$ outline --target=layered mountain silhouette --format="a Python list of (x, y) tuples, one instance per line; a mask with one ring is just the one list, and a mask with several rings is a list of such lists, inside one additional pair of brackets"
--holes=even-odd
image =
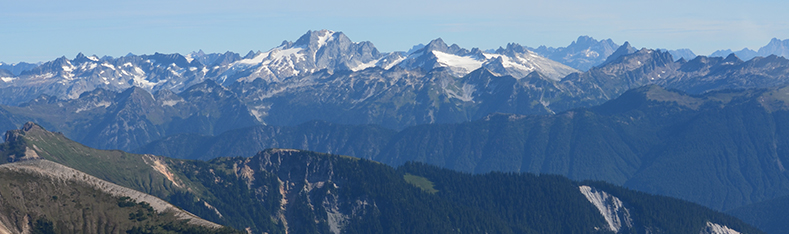
[(780, 56), (785, 58), (789, 57), (789, 39), (785, 40), (781, 40), (774, 37), (766, 46), (760, 48), (756, 51), (747, 48), (737, 51), (732, 51), (731, 49), (721, 50), (716, 51), (709, 56), (714, 57), (723, 57), (727, 56), (732, 53), (744, 60), (748, 60), (757, 56), (766, 57), (773, 55)]
[(259, 126), (229, 131), (217, 136), (175, 135), (147, 145), (134, 152), (168, 155), (179, 158), (208, 159), (223, 156), (248, 156), (268, 147), (298, 148), (356, 156), (395, 165), (416, 161), (467, 172), (480, 173), (503, 171), (560, 174), (576, 180), (602, 180), (643, 191), (682, 198), (721, 210), (725, 210), (789, 194), (789, 181), (783, 165), (784, 158), (782, 128), (787, 109), (784, 88), (718, 92), (695, 96), (654, 86), (629, 91), (616, 99), (594, 108), (573, 110), (552, 116), (492, 115), (479, 121), (457, 124), (422, 125), (395, 131), (373, 126), (341, 125), (317, 121), (290, 127)]
[[(135, 121), (121, 116), (103, 116), (107, 108), (115, 108), (120, 104), (109, 98), (90, 104), (93, 93), (115, 93), (111, 90), (102, 89), (82, 94), (76, 99), (65, 99), (49, 96), (40, 96), (17, 107), (13, 106), (3, 107), (10, 115), (8, 121), (18, 126), (27, 121), (37, 121), (93, 147), (131, 149), (178, 131), (206, 134), (217, 134), (232, 128), (260, 124), (290, 126), (313, 120), (320, 120), (344, 124), (376, 124), (397, 130), (420, 124), (439, 123), (455, 123), (480, 119), (492, 113), (533, 114), (551, 114), (581, 107), (595, 106), (617, 97), (629, 89), (653, 84), (694, 94), (726, 89), (765, 88), (787, 84), (786, 74), (789, 67), (789, 60), (778, 56), (760, 57), (744, 62), (734, 55), (724, 58), (698, 56), (694, 60), (674, 59), (670, 53), (646, 49), (636, 50), (626, 43), (602, 65), (583, 73), (573, 73), (559, 80), (554, 80), (536, 71), (522, 77), (502, 75), (483, 66), (461, 77), (454, 76), (450, 67), (437, 67), (430, 71), (419, 69), (411, 70), (396, 66), (389, 69), (374, 67), (355, 72), (350, 70), (334, 71), (326, 69), (276, 82), (257, 79), (251, 82), (238, 82), (226, 87), (209, 79), (176, 93), (164, 88), (152, 95), (142, 88), (129, 88), (122, 93), (139, 93), (141, 97), (151, 97), (150, 105), (134, 112), (145, 116), (151, 123), (140, 140), (121, 139), (120, 143), (83, 141), (81, 133), (86, 135), (93, 130), (82, 129), (68, 130), (65, 121), (89, 121), (92, 125), (72, 125), (81, 128), (106, 128), (105, 121)], [(219, 121), (232, 126), (214, 128), (210, 126), (194, 129), (182, 124), (177, 127), (170, 126), (170, 120), (174, 124), (195, 121), (213, 121), (221, 115), (232, 115), (235, 122)], [(234, 102), (218, 105), (206, 103), (218, 98)], [(508, 48), (514, 54), (521, 50), (515, 44)], [(434, 43), (417, 51), (438, 47), (441, 43)], [(195, 105), (200, 106), (202, 113), (196, 115)], [(162, 107), (179, 113), (165, 113)], [(42, 113), (54, 117), (45, 120)], [(178, 95), (195, 99), (195, 101), (186, 100)], [(99, 137), (96, 141), (113, 141)], [(198, 91), (209, 86), (216, 87)]]

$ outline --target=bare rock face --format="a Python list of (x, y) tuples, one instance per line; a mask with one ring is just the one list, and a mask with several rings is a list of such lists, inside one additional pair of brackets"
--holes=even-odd
[(43, 130), (41, 127), (34, 123), (28, 121), (22, 128), (18, 130), (10, 131), (6, 132), (6, 141), (10, 143), (8, 147), (0, 148), (0, 154), (7, 155), (5, 162), (9, 163), (37, 159), (41, 159), (41, 157), (32, 149), (28, 146), (23, 138), (26, 132), (33, 131), (38, 131)]
[(737, 231), (730, 228), (729, 227), (714, 223), (710, 222), (707, 222), (705, 227), (704, 227), (700, 233), (701, 234), (739, 234), (741, 233)]
[(609, 226), (609, 230), (619, 233), (621, 231), (628, 230), (633, 227), (633, 221), (629, 210), (628, 210), (620, 199), (605, 192), (589, 186), (584, 185), (579, 187), (579, 189), (584, 196), (598, 209), (605, 219)]
[[(261, 152), (254, 157), (242, 159), (234, 162), (233, 166), (236, 176), (246, 181), (250, 189), (260, 194), (265, 193), (270, 190), (278, 190), (281, 196), (280, 207), (275, 218), (284, 225), (286, 230), (293, 231), (294, 227), (303, 226), (304, 222), (325, 223), (331, 232), (340, 233), (344, 225), (347, 225), (349, 219), (364, 215), (367, 207), (374, 206), (374, 202), (365, 199), (342, 197), (336, 190), (348, 183), (345, 179), (335, 175), (335, 164), (337, 157), (324, 154), (288, 149), (270, 149)], [(270, 188), (263, 184), (255, 183), (256, 173), (270, 173), (276, 176), (281, 187), (275, 188)], [(295, 210), (304, 209), (305, 203), (314, 214), (315, 220), (304, 221)]]

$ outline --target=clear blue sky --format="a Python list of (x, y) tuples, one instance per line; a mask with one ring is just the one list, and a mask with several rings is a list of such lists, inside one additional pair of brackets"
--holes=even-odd
[(411, 46), (440, 37), (448, 43), (455, 43), (466, 48), (492, 49), (513, 42), (528, 46), (566, 46), (580, 35), (588, 35), (598, 39), (612, 38), (618, 44), (628, 41), (637, 47), (679, 49), (688, 47), (698, 54), (709, 54), (719, 49), (739, 50), (745, 47), (756, 49), (767, 44), (771, 38), (789, 39), (789, 1), (779, 0), (736, 1), (732, 0), (680, 0), (654, 1), (622, 0), (600, 1), (562, 0), (485, 0), (409, 0), (389, 1), (351, 0), (329, 1), (322, 0), (176, 1), (161, 0), (115, 1), (80, 1), (0, 0), (0, 61), (8, 63), (47, 61), (62, 56), (72, 58), (78, 53), (117, 56), (128, 54), (179, 53), (187, 53), (201, 49), (207, 52), (232, 51), (243, 54), (251, 50), (264, 51), (279, 45), (283, 40), (295, 40), (308, 30), (327, 29), (343, 32), (354, 41), (372, 41), (381, 52), (408, 50)]

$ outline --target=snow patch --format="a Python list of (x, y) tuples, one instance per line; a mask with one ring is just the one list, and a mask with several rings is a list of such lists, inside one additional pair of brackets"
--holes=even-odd
[(115, 70), (115, 66), (111, 64), (107, 63), (102, 63), (101, 65), (108, 68)]
[(584, 52), (584, 56), (590, 58), (596, 58), (600, 56), (599, 53), (596, 52), (591, 50), (592, 49), (586, 49)]
[(141, 88), (145, 89), (150, 90), (157, 85), (158, 85), (165, 82), (165, 80), (162, 80), (158, 82), (152, 82), (148, 80), (146, 80), (144, 76), (136, 76), (132, 78), (133, 82), (133, 86), (141, 87)]
[(388, 65), (385, 67), (383, 68), (387, 70), (388, 70), (395, 66), (399, 64), (407, 58), (408, 57), (401, 57), (392, 62)]
[(730, 228), (729, 227), (714, 223), (708, 221), (705, 228), (699, 233), (702, 234), (739, 234), (741, 233), (737, 231)]
[(88, 56), (87, 59), (94, 61), (99, 61), (99, 58), (97, 56), (93, 55), (92, 56)]
[(250, 112), (259, 122), (263, 123), (263, 117), (264, 117), (268, 114), (264, 111), (266, 110), (261, 110), (254, 108), (250, 108)]
[(183, 57), (188, 61), (186, 62), (191, 63), (194, 59), (192, 56), (192, 54), (188, 54)]
[(170, 107), (175, 105), (181, 102), (184, 102), (181, 100), (166, 100), (162, 102), (162, 106), (170, 106)]
[(290, 57), (295, 55), (297, 59), (300, 59), (304, 57), (303, 54), (302, 54), (297, 53), (304, 49), (300, 48), (289, 48), (291, 49), (280, 50), (276, 50), (272, 52), (271, 53), (271, 57), (275, 60), (279, 60), (283, 58)]
[(327, 41), (331, 39), (335, 32), (333, 31), (328, 30), (322, 35), (318, 36), (318, 42), (317, 40), (318, 46), (318, 48), (322, 47), (327, 44)]
[(374, 60), (367, 63), (365, 63), (361, 64), (356, 67), (351, 69), (351, 70), (355, 72), (358, 71), (366, 69), (371, 67), (375, 67), (376, 65), (380, 60), (380, 59), (378, 60)]
[(233, 65), (238, 64), (251, 65), (258, 64), (262, 63), (265, 58), (268, 57), (268, 56), (270, 52), (265, 52), (267, 53), (261, 53), (250, 59), (243, 59), (233, 63), (235, 64)]
[(502, 63), (503, 67), (508, 68), (513, 68), (524, 71), (528, 73), (536, 69), (530, 60), (530, 58), (524, 58), (520, 57), (512, 58), (511, 57), (498, 54), (483, 54), (487, 59), (491, 60), (500, 57), (502, 58)]
[(459, 56), (438, 51), (431, 51), (437, 58), (437, 62), (445, 66), (452, 67), (456, 67), (464, 69), (467, 73), (477, 69), (481, 67), (484, 61), (478, 60), (469, 56)]
[(1, 80), (4, 82), (10, 82), (18, 78), (10, 77), (0, 77), (0, 81)]
[(624, 207), (623, 203), (620, 199), (605, 192), (585, 185), (583, 185), (578, 188), (584, 196), (597, 208), (604, 217), (609, 226), (610, 231), (618, 232), (623, 226), (632, 227), (633, 223), (628, 209)]
[(452, 90), (447, 88), (445, 91), (447, 94), (449, 98), (454, 98), (460, 100), (464, 102), (473, 102), (473, 97), (472, 95), (475, 90), (476, 92), (476, 88), (474, 85), (468, 84), (463, 84), (461, 94), (458, 94)]
[(79, 113), (83, 111), (94, 109), (100, 107), (106, 108), (112, 105), (112, 103), (107, 101), (101, 101), (103, 102), (94, 103), (91, 105), (87, 105), (83, 107), (78, 108), (75, 112), (75, 113)]

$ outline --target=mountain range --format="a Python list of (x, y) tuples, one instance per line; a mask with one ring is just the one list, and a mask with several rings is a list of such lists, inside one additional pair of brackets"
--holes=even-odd
[[(0, 185), (0, 202), (4, 204), (21, 200), (9, 194), (19, 194), (19, 187), (26, 189), (21, 194), (36, 198), (35, 202), (19, 204), (20, 212), (9, 212), (6, 205), (0, 211), (0, 230), (17, 233), (21, 230), (57, 230), (68, 233), (103, 233), (109, 229), (87, 225), (76, 226), (64, 221), (73, 216), (70, 211), (82, 209), (83, 217), (74, 223), (97, 219), (114, 222), (119, 219), (93, 215), (89, 208), (107, 207), (106, 211), (130, 212), (124, 225), (147, 224), (142, 227), (133, 225), (127, 233), (174, 233), (198, 233), (196, 227), (170, 223), (159, 226), (150, 225), (161, 216), (171, 217), (157, 207), (171, 205), (165, 202), (136, 202), (141, 199), (121, 195), (143, 191), (163, 199), (203, 218), (251, 233), (482, 233), (700, 233), (707, 234), (742, 233), (762, 233), (756, 229), (732, 217), (686, 201), (636, 192), (601, 182), (574, 182), (560, 176), (498, 173), (472, 175), (412, 162), (395, 169), (373, 161), (350, 157), (287, 149), (269, 149), (247, 158), (218, 158), (207, 162), (173, 159), (159, 156), (130, 154), (120, 151), (95, 150), (69, 140), (61, 134), (50, 132), (33, 123), (27, 123), (22, 129), (7, 132), (7, 142), (0, 146), (0, 153), (9, 163), (0, 165), (0, 177), (11, 179), (10, 190)], [(21, 216), (37, 218), (33, 228), (12, 220)], [(89, 202), (92, 193), (109, 202)], [(122, 231), (130, 226), (114, 226), (113, 232)], [(234, 230), (214, 229), (213, 233), (228, 233)], [(58, 203), (57, 213), (49, 207)], [(42, 177), (54, 177), (54, 183)], [(31, 180), (42, 185), (32, 187)]]
[(760, 48), (756, 51), (747, 48), (737, 51), (732, 51), (731, 49), (723, 50), (719, 50), (714, 52), (709, 56), (714, 57), (723, 57), (733, 53), (742, 59), (748, 60), (757, 56), (766, 57), (771, 55), (775, 55), (780, 56), (785, 58), (789, 57), (789, 39), (785, 40), (781, 40), (774, 37), (766, 46)]
[[(483, 173), (494, 171), (560, 174), (575, 180), (601, 180), (643, 191), (681, 198), (721, 210), (727, 210), (752, 203), (789, 195), (789, 178), (783, 168), (784, 154), (780, 150), (784, 148), (783, 124), (786, 110), (785, 88), (741, 91), (719, 91), (695, 97), (678, 91), (669, 91), (655, 85), (629, 91), (616, 99), (590, 109), (578, 109), (550, 116), (532, 116), (497, 114), (472, 122), (453, 124), (421, 125), (396, 131), (372, 125), (343, 125), (317, 121), (290, 127), (256, 126), (228, 131), (216, 136), (204, 136), (193, 134), (178, 134), (146, 145), (132, 152), (165, 155), (179, 158), (207, 160), (223, 156), (250, 156), (261, 150), (273, 147), (296, 148), (355, 156), (374, 160), (397, 166), (412, 160), (466, 172)], [(720, 162), (723, 155), (731, 158)]]
[[(784, 86), (761, 89), (711, 91), (694, 95), (653, 85), (628, 91), (615, 99), (595, 107), (575, 109), (554, 115), (534, 116), (507, 114), (493, 114), (476, 121), (463, 123), (420, 125), (398, 131), (372, 125), (347, 125), (316, 121), (293, 126), (255, 126), (253, 114), (239, 115), (233, 113), (248, 113), (244, 107), (231, 111), (219, 111), (218, 106), (233, 107), (229, 104), (211, 106), (209, 99), (222, 103), (238, 103), (231, 92), (219, 85), (208, 82), (168, 99), (162, 94), (152, 95), (141, 89), (133, 89), (120, 94), (104, 91), (75, 100), (40, 100), (28, 106), (7, 107), (5, 126), (14, 126), (17, 121), (31, 118), (11, 113), (25, 111), (39, 114), (33, 119), (58, 123), (68, 137), (78, 132), (104, 132), (101, 137), (83, 138), (85, 142), (104, 142), (108, 139), (122, 143), (137, 139), (137, 145), (144, 146), (134, 152), (204, 160), (227, 156), (250, 156), (270, 147), (295, 148), (349, 155), (379, 161), (396, 167), (412, 160), (462, 171), (477, 173), (501, 171), (559, 174), (574, 180), (600, 180), (642, 191), (680, 198), (724, 211), (789, 195), (789, 183), (782, 163), (785, 159), (784, 124), (787, 110)], [(775, 56), (742, 63), (732, 56), (728, 60), (720, 58), (716, 61), (700, 57), (684, 66), (705, 67), (722, 75), (708, 76), (710, 80), (743, 78), (739, 75), (730, 75), (726, 68), (739, 72), (761, 64), (774, 64), (785, 60)], [(149, 106), (124, 104), (93, 105), (93, 110), (75, 111), (90, 100), (101, 104), (100, 93), (109, 97), (104, 100), (127, 100), (120, 103), (155, 103)], [(643, 50), (626, 56), (609, 66), (634, 58), (671, 56), (665, 53)], [(141, 138), (156, 129), (177, 129), (181, 131), (161, 132), (163, 140), (148, 144), (154, 137)], [(235, 119), (246, 119), (250, 127), (230, 126), (218, 131), (208, 131), (221, 124), (245, 122)], [(165, 109), (181, 105), (200, 110), (196, 111)], [(150, 119), (159, 119), (161, 124), (138, 128), (143, 123), (154, 123)], [(109, 130), (77, 130), (76, 126), (86, 126)], [(162, 103), (176, 98), (183, 101), (171, 106)], [(51, 113), (84, 113), (79, 115)]]
[[(403, 52), (381, 53), (369, 42), (354, 43), (342, 33), (325, 30), (308, 32), (294, 42), (287, 41), (266, 52), (251, 52), (243, 57), (231, 52), (207, 55), (196, 53), (184, 56), (179, 54), (129, 55), (117, 58), (78, 55), (72, 60), (62, 57), (11, 77), (3, 77), (0, 87), (3, 97), (15, 95), (19, 97), (3, 100), (2, 104), (18, 104), (44, 94), (66, 99), (76, 98), (83, 92), (99, 88), (117, 91), (134, 86), (143, 88), (150, 92), (166, 89), (179, 92), (190, 86), (206, 80), (213, 80), (226, 86), (238, 82), (249, 82), (259, 79), (268, 83), (282, 83), (295, 76), (310, 74), (321, 70), (336, 71), (359, 71), (372, 67), (384, 69), (398, 67), (408, 70), (420, 69), (426, 71), (445, 67), (449, 74), (460, 77), (480, 67), (488, 67), (492, 70), (520, 78), (536, 70), (552, 80), (557, 80), (577, 70), (537, 55), (517, 45), (511, 45), (494, 53), (488, 53), (477, 49), (467, 50), (455, 45), (447, 45), (440, 38), (432, 41), (422, 48), (409, 54)], [(205, 65), (200, 61), (212, 63)]]
[[(225, 86), (240, 82), (251, 82), (259, 78), (268, 83), (285, 83), (291, 77), (311, 74), (325, 69), (329, 71), (359, 71), (373, 67), (387, 70), (397, 67), (412, 70), (419, 68), (426, 73), (438, 68), (447, 69), (448, 74), (455, 77), (461, 77), (482, 66), (500, 75), (510, 75), (519, 79), (535, 71), (551, 80), (559, 80), (571, 73), (585, 71), (602, 64), (620, 47), (610, 39), (599, 41), (583, 35), (568, 46), (556, 48), (543, 46), (536, 48), (525, 47), (512, 43), (496, 50), (463, 49), (456, 45), (447, 45), (440, 38), (432, 41), (426, 45), (416, 46), (407, 52), (380, 53), (371, 42), (353, 42), (342, 33), (325, 30), (307, 32), (294, 42), (286, 41), (279, 46), (265, 52), (250, 52), (243, 56), (233, 52), (206, 54), (201, 51), (185, 55), (175, 54), (136, 55), (130, 54), (119, 58), (78, 55), (72, 60), (63, 57), (40, 64), (19, 63), (15, 64), (0, 64), (0, 96), (4, 97), (0, 104), (15, 105), (26, 102), (43, 94), (65, 99), (77, 98), (81, 93), (98, 88), (119, 91), (135, 86), (154, 92), (164, 88), (178, 93), (190, 86), (206, 80), (213, 80)], [(760, 50), (759, 55), (766, 57), (773, 53), (785, 57), (786, 41), (774, 40)], [(695, 56), (689, 49), (669, 50), (674, 59), (692, 60)], [(725, 57), (729, 54), (715, 53), (713, 57)], [(741, 59), (748, 60), (754, 56), (740, 56)]]
[(521, 78), (499, 74), (481, 67), (461, 77), (452, 76), (452, 69), (442, 67), (426, 72), (422, 69), (410, 70), (396, 66), (386, 71), (378, 66), (355, 72), (323, 70), (273, 83), (260, 79), (250, 82), (237, 82), (226, 87), (212, 80), (206, 80), (186, 88), (178, 94), (165, 88), (152, 94), (140, 87), (129, 88), (119, 93), (101, 88), (81, 94), (79, 98), (65, 99), (43, 95), (18, 106), (0, 106), (0, 130), (14, 129), (28, 121), (35, 121), (48, 128), (59, 131), (84, 144), (95, 148), (131, 150), (163, 137), (180, 133), (215, 135), (231, 129), (262, 124), (276, 126), (293, 126), (312, 120), (319, 120), (342, 124), (374, 124), (397, 130), (421, 124), (439, 123), (456, 123), (477, 120), (494, 113), (507, 113), (523, 115), (541, 115), (558, 113), (576, 108), (586, 108), (601, 104), (618, 96), (630, 89), (653, 84), (694, 94), (699, 94), (717, 90), (775, 87), (787, 84), (789, 61), (782, 57), (773, 56), (742, 61), (733, 55), (726, 58), (711, 58), (700, 56), (690, 61), (674, 60), (670, 53), (646, 49), (635, 50), (626, 42), (602, 65), (583, 73), (573, 73), (558, 81), (535, 72)]

